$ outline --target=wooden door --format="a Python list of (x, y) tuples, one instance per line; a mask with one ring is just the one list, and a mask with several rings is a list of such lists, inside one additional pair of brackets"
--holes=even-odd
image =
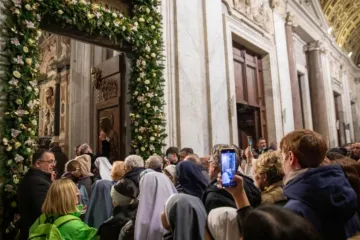
[[(126, 92), (125, 87), (125, 60), (123, 55), (119, 55), (103, 62), (95, 68), (92, 73), (94, 88), (95, 88), (96, 108), (96, 126), (94, 130), (96, 135), (99, 136), (100, 131), (104, 131), (106, 133), (110, 148), (109, 154), (108, 158), (112, 161), (123, 159), (126, 157), (125, 147), (126, 143), (124, 139), (126, 139), (125, 118), (125, 96)], [(97, 146), (99, 152), (102, 152), (100, 139), (98, 139)]]
[(345, 130), (345, 124), (343, 115), (343, 111), (341, 99), (341, 95), (337, 93), (334, 92), (334, 101), (335, 105), (336, 123), (338, 140), (338, 146), (341, 146), (345, 144), (346, 143)]
[(245, 48), (237, 43), (233, 43), (233, 56), (235, 80), (236, 98), (238, 113), (238, 122), (239, 144), (241, 148), (247, 148), (247, 136), (252, 136), (254, 142), (261, 137), (267, 138), (266, 104), (264, 97), (264, 92), (263, 75), (261, 57)]

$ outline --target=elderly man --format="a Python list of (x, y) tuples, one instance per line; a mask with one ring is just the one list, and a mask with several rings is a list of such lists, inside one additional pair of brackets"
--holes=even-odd
[(49, 151), (43, 151), (33, 154), (32, 166), (21, 181), (19, 185), (17, 193), (18, 199), (20, 217), (20, 239), (23, 240), (28, 239), (28, 233), (31, 226), (35, 221), (41, 214), (41, 208), (44, 201), (46, 197), (48, 190), (53, 179), (55, 178), (54, 169), (56, 165), (55, 157), (53, 153)]
[(358, 161), (359, 159), (360, 161), (360, 143), (355, 143), (351, 145), (351, 158)]
[(152, 155), (154, 156), (150, 156), (146, 161), (146, 168), (148, 168), (161, 173), (163, 168), (163, 160), (160, 156), (156, 155)]
[(130, 155), (124, 160), (125, 166), (128, 172), (125, 174), (124, 178), (127, 178), (133, 181), (138, 188), (139, 186), (139, 181), (140, 181), (139, 177), (141, 172), (145, 170), (144, 165), (144, 161), (142, 157), (137, 155)]

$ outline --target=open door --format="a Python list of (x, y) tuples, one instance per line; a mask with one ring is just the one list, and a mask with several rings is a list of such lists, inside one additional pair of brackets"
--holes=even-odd
[[(104, 131), (107, 137), (109, 149), (109, 161), (123, 160), (127, 154), (125, 151), (126, 147), (126, 130), (125, 126), (126, 112), (126, 95), (125, 72), (125, 57), (122, 55), (118, 55), (103, 62), (94, 68), (92, 70), (92, 79), (95, 90), (96, 112), (95, 131), (96, 136), (99, 136), (100, 131)], [(97, 148), (100, 153), (102, 151), (101, 147), (102, 147), (100, 139), (97, 140)]]

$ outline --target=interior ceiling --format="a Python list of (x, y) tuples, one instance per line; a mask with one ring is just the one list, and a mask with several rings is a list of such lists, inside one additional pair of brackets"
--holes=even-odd
[(332, 33), (340, 47), (345, 49), (348, 53), (353, 52), (351, 57), (357, 65), (360, 64), (360, 0), (320, 0), (320, 2), (330, 27), (332, 27)]

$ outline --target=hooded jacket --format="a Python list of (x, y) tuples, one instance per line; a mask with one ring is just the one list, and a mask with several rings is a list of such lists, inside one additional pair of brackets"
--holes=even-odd
[(335, 165), (325, 166), (316, 168), (312, 168), (300, 174), (288, 183), (284, 188), (284, 194), (289, 200), (285, 207), (302, 216), (313, 224), (316, 229), (322, 234), (324, 239), (334, 239), (341, 240), (353, 236), (357, 231), (359, 227), (358, 217), (356, 212), (357, 208), (357, 197), (355, 192), (352, 188), (340, 166)]

